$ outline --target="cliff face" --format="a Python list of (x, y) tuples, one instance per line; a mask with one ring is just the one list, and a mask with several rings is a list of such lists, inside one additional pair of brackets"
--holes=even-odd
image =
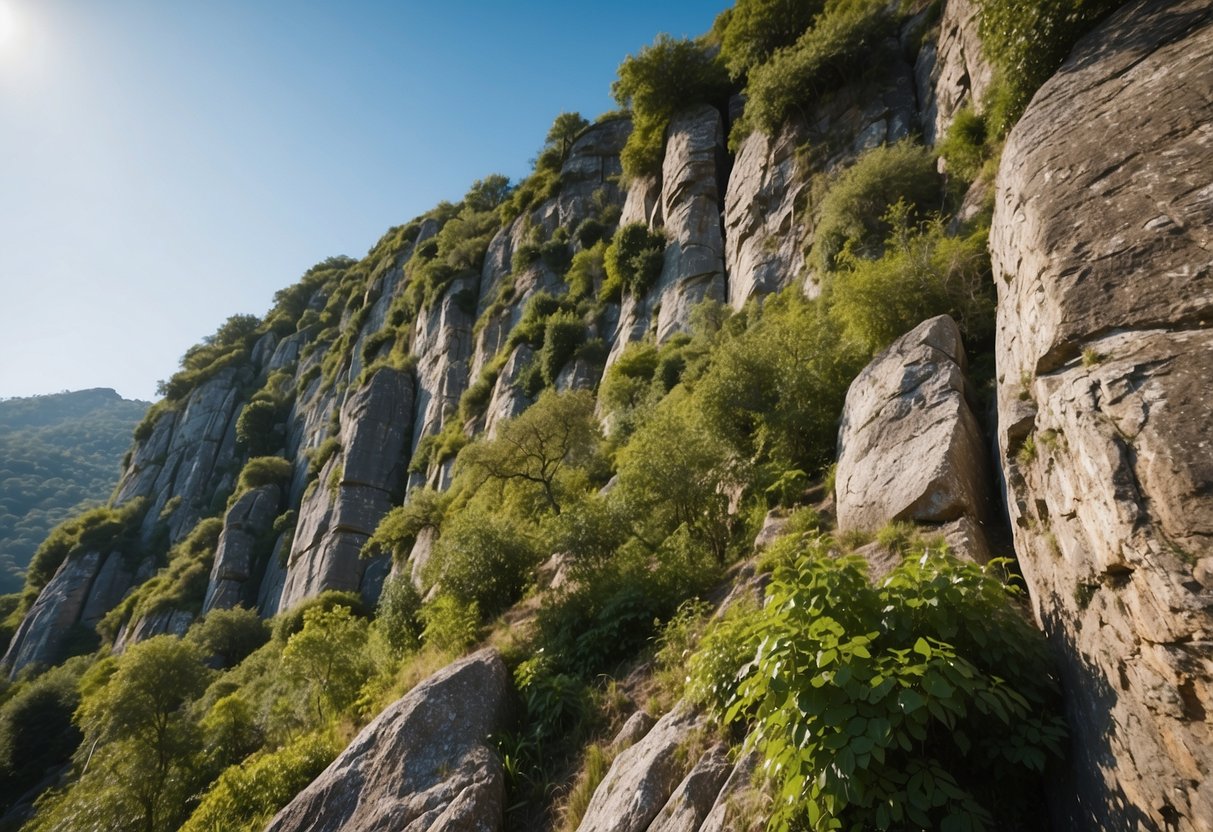
[[(1061, 828), (1096, 829), (1113, 817), (1130, 827), (1211, 830), (1210, 720), (1213, 465), (1204, 392), (1213, 381), (1211, 246), (1213, 145), (1213, 13), (1203, 1), (1135, 3), (1089, 36), (1035, 99), (1003, 151), (990, 242), (998, 290), (997, 461), (989, 454), (957, 324), (942, 316), (924, 322), (875, 359), (850, 387), (839, 440), (837, 512), (840, 530), (869, 530), (900, 520), (932, 526), (972, 560), (988, 557), (987, 528), (1006, 513), (1037, 618), (1061, 657), (1073, 742), (1065, 783), (1054, 796)], [(199, 612), (244, 605), (271, 617), (327, 590), (354, 591), (373, 604), (391, 564), (360, 555), (382, 518), (417, 488), (451, 485), (454, 447), (473, 435), (490, 435), (533, 402), (540, 349), (519, 332), (534, 301), (569, 299), (561, 261), (594, 245), (574, 232), (589, 222), (644, 223), (667, 238), (660, 273), (649, 290), (600, 304), (583, 317), (585, 344), (543, 381), (556, 389), (593, 388), (629, 343), (648, 337), (660, 345), (691, 327), (691, 308), (707, 298), (738, 308), (786, 287), (817, 297), (823, 280), (807, 266), (822, 182), (842, 172), (867, 150), (916, 134), (938, 141), (966, 103), (981, 106), (992, 85), (971, 0), (948, 0), (936, 27), (926, 12), (902, 21), (883, 46), (895, 60), (813, 104), (776, 135), (752, 131), (731, 156), (725, 143), (736, 114), (701, 104), (673, 116), (658, 176), (618, 185), (629, 119), (609, 118), (580, 132), (560, 166), (559, 182), (483, 242), (483, 258), (423, 286), (421, 266), (443, 240), (445, 216), (390, 233), (361, 263), (337, 263), (302, 285), (288, 326), (275, 328), (158, 414), (136, 442), (113, 503), (140, 509), (135, 538), (70, 553), (29, 609), (4, 658), (11, 671), (55, 661), (73, 630), (91, 627), (163, 566), (164, 554), (207, 517), (223, 517), (205, 595), (121, 622), (116, 649), (161, 632), (182, 632)], [(417, 717), (420, 694), (379, 717), (272, 828), (352, 828), (353, 819), (429, 818), (413, 828), (500, 828), (500, 771), (473, 772), (489, 755), (482, 736), (500, 720), (509, 685), (497, 659), (480, 659), (495, 686), (491, 716), (450, 760), (478, 817), (435, 820), (446, 785), (426, 780), (412, 796), (397, 793), (387, 749)], [(757, 763), (749, 756), (731, 767), (717, 749), (691, 766), (676, 751), (703, 720), (686, 705), (635, 730), (587, 809), (581, 829), (726, 829), (733, 798)], [(272, 402), (266, 447), (253, 454), (239, 427), (257, 401)], [(241, 482), (247, 459), (263, 454), (288, 460), (290, 474), (272, 483)], [(371, 793), (345, 797), (322, 823), (306, 824), (367, 768), (388, 809)], [(424, 529), (403, 569), (416, 576), (435, 539)], [(887, 567), (888, 552), (868, 550), (875, 572)], [(458, 665), (434, 685), (454, 684), (468, 669)], [(990, 495), (998, 479), (1005, 487), (1005, 509)], [(424, 760), (425, 749), (409, 745), (402, 756)]]

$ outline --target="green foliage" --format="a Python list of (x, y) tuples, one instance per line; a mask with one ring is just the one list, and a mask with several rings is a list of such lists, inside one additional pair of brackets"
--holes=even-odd
[(425, 643), (443, 652), (460, 653), (476, 642), (481, 617), (478, 605), (474, 602), (467, 604), (462, 603), (450, 595), (440, 595), (422, 607), (420, 615), (424, 625), (422, 636)]
[(574, 255), (566, 276), (570, 297), (574, 299), (590, 298), (594, 297), (598, 288), (602, 286), (606, 278), (604, 257), (607, 246), (606, 242), (601, 239)]
[(67, 664), (53, 669), (18, 687), (0, 708), (0, 809), (7, 808), (46, 774), (49, 769), (67, 762), (77, 747), (82, 736), (71, 720), (80, 698), (77, 688), (83, 660), (77, 659)]
[(540, 553), (518, 526), (502, 515), (478, 511), (469, 506), (454, 516), (445, 524), (424, 572), (428, 584), (437, 584), (443, 593), (451, 596), (464, 606), (476, 604), (482, 613), (489, 617), (496, 615), (516, 601), (530, 581)]
[(458, 276), (479, 272), (489, 242), (501, 225), (497, 209), (477, 210), (477, 205), (490, 203), (498, 194), (487, 195), (477, 192), (474, 185), (473, 201), (467, 203), (452, 216), (435, 216), (442, 224), (436, 237), (428, 241), (406, 262), (405, 271), (408, 282), (405, 289), (406, 300), (411, 317), (434, 304)]
[(812, 254), (812, 262), (821, 272), (838, 269), (844, 252), (856, 257), (878, 257), (892, 229), (888, 219), (890, 209), (902, 201), (912, 209), (911, 218), (939, 207), (941, 190), (933, 156), (925, 148), (904, 141), (895, 145), (878, 147), (865, 154), (833, 184), (822, 202)]
[(728, 74), (715, 51), (694, 40), (678, 39), (662, 34), (650, 45), (625, 58), (618, 71), (618, 77), (612, 86), (612, 95), (619, 104), (633, 112), (633, 129), (621, 154), (625, 176), (633, 177), (659, 174), (664, 146), (664, 135), (670, 119), (677, 111), (699, 104), (716, 102), (726, 96), (729, 89)]
[(331, 457), (342, 449), (339, 437), (335, 436), (330, 436), (314, 449), (309, 449), (307, 453), (309, 460), (307, 475), (309, 479), (317, 478)]
[(600, 400), (610, 413), (638, 407), (647, 396), (656, 370), (658, 359), (658, 349), (649, 341), (637, 341), (627, 345), (613, 364), (607, 370), (600, 385)]
[(583, 130), (589, 126), (589, 122), (576, 112), (565, 112), (558, 115), (554, 121), (546, 136), (544, 152), (553, 151), (557, 162), (556, 167), (562, 165), (567, 160), (572, 147), (576, 139)]
[(302, 629), (289, 638), (282, 654), (282, 671), (287, 679), (300, 684), (320, 721), (350, 707), (371, 670), (361, 651), (367, 641), (368, 625), (366, 620), (354, 615), (350, 607), (338, 605), (330, 608), (314, 606), (304, 612)]
[(280, 409), (272, 400), (260, 399), (251, 402), (243, 408), (237, 420), (236, 429), (237, 439), (248, 451), (251, 455), (260, 456), (271, 454), (279, 447), (282, 441), (282, 436), (276, 429), (281, 417)]
[(373, 626), (383, 637), (392, 653), (398, 657), (414, 652), (420, 647), (423, 624), (420, 615), (422, 599), (408, 574), (399, 574), (388, 579), (385, 583), (379, 599)]
[(987, 244), (988, 226), (981, 226), (963, 238), (947, 236), (942, 222), (937, 219), (914, 228), (906, 221), (903, 203), (885, 216), (893, 227), (881, 257), (871, 260), (844, 258), (846, 267), (831, 278), (832, 313), (838, 317), (850, 338), (874, 351), (881, 349), (925, 319), (946, 313), (956, 320), (970, 344), (987, 343), (993, 336), (995, 296)]
[(509, 196), (512, 189), (506, 176), (499, 174), (493, 174), (480, 180), (475, 181), (465, 196), (463, 202), (464, 206), (473, 212), (480, 213), (495, 211)]
[(240, 472), (237, 489), (237, 493), (269, 485), (277, 485), (284, 488), (289, 484), (293, 471), (293, 467), (290, 461), (278, 456), (262, 456), (249, 458)]
[(439, 433), (423, 436), (417, 444), (409, 466), (409, 473), (425, 473), (434, 465), (441, 463), (459, 453), (470, 441), (461, 424), (452, 419), (447, 422)]
[(450, 504), (450, 495), (428, 488), (420, 488), (410, 492), (404, 505), (393, 508), (381, 520), (374, 533), (363, 546), (362, 556), (372, 556), (391, 553), (398, 561), (403, 561), (421, 531), (427, 528), (438, 529)]
[(660, 276), (663, 264), (663, 254), (666, 243), (664, 235), (650, 229), (643, 223), (632, 223), (619, 229), (604, 252), (603, 259), (607, 279), (602, 288), (599, 298), (606, 299), (615, 297), (620, 291), (639, 296), (648, 291)]
[(238, 607), (230, 609), (213, 609), (206, 616), (192, 625), (185, 638), (198, 645), (207, 659), (216, 662), (222, 667), (234, 667), (269, 640), (270, 632), (268, 625), (255, 611)]
[(976, 179), (988, 156), (987, 142), (989, 138), (985, 116), (976, 113), (970, 106), (965, 106), (955, 114), (953, 121), (942, 141), (937, 146), (937, 152), (946, 162), (947, 174), (967, 183)]
[(147, 402), (125, 400), (112, 390), (98, 389), (0, 401), (0, 543), (0, 594), (18, 591), (24, 582), (22, 572), (51, 529), (69, 517), (92, 507), (114, 489), (133, 427), (148, 410)]
[[(737, 615), (706, 641), (708, 655), (693, 661), (694, 690), (713, 702), (728, 721), (750, 721), (752, 743), (762, 751), (779, 791), (770, 828), (961, 828), (982, 829), (991, 823), (991, 809), (1014, 813), (1018, 789), (1042, 771), (1049, 756), (1059, 754), (1064, 731), (1054, 711), (1056, 689), (1041, 636), (1012, 603), (1008, 591), (989, 568), (963, 563), (935, 551), (903, 562), (878, 587), (869, 584), (863, 559), (826, 557), (829, 541), (818, 541), (778, 569), (762, 607)], [(738, 644), (750, 645), (746, 658), (727, 654)], [(729, 680), (728, 665), (739, 661), (734, 678)]]
[(1001, 90), (991, 116), (991, 125), (997, 134), (1004, 135), (1022, 114), (1033, 94), (1062, 64), (1079, 38), (1110, 13), (1122, 5), (1122, 0), (984, 0), (979, 5), (979, 27), (984, 55), (994, 64)]
[(546, 319), (544, 333), (543, 344), (538, 357), (544, 380), (548, 386), (554, 385), (561, 370), (586, 339), (586, 328), (584, 323), (574, 312), (559, 311)]
[(339, 746), (327, 734), (308, 734), (275, 751), (257, 754), (239, 765), (227, 769), (203, 797), (197, 808), (181, 828), (181, 832), (259, 832), (279, 810), (324, 770), (336, 755)]
[(821, 0), (738, 0), (728, 12), (720, 32), (721, 55), (732, 77), (743, 78), (755, 67), (763, 63), (777, 50), (793, 45), (810, 26), (825, 4)]
[(819, 470), (833, 459), (837, 434), (837, 423), (850, 382), (866, 362), (866, 354), (845, 339), (836, 322), (815, 302), (806, 301), (793, 291), (768, 299), (761, 313), (744, 331), (727, 336), (712, 355), (709, 370), (695, 383), (695, 398), (705, 421), (714, 434), (730, 444), (743, 458), (774, 462), (777, 469)]
[(184, 401), (192, 391), (227, 368), (245, 364), (249, 361), (252, 346), (262, 331), (260, 319), (253, 315), (233, 315), (226, 320), (213, 335), (204, 338), (201, 343), (189, 348), (181, 359), (181, 369), (168, 380), (159, 383), (158, 394), (173, 402)]
[(884, 38), (893, 31), (893, 21), (883, 0), (834, 0), (808, 31), (797, 39), (794, 45), (775, 51), (766, 62), (750, 65), (745, 122), (774, 135), (789, 119), (802, 113), (817, 98), (855, 79), (873, 67), (884, 63), (878, 52)]

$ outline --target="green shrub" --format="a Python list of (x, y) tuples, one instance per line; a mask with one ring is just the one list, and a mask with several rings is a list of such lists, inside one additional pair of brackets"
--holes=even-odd
[(270, 627), (255, 611), (239, 607), (229, 609), (214, 609), (192, 625), (187, 633), (187, 638), (200, 647), (208, 659), (216, 660), (221, 667), (233, 667), (268, 641), (270, 637)]
[(885, 37), (894, 31), (893, 20), (886, 10), (887, 4), (882, 0), (836, 0), (793, 45), (774, 52), (766, 62), (752, 66), (749, 73), (745, 122), (774, 135), (792, 117), (801, 114), (820, 96), (859, 77), (866, 71), (885, 62), (877, 53)]
[(355, 615), (366, 617), (368, 613), (360, 595), (355, 592), (334, 591), (330, 590), (301, 602), (289, 610), (278, 614), (271, 622), (273, 637), (279, 643), (286, 643), (291, 636), (301, 631), (308, 611), (314, 608), (327, 611), (339, 606), (348, 608)]
[(425, 579), (431, 586), (437, 584), (443, 593), (451, 596), (464, 606), (476, 604), (483, 614), (492, 617), (515, 602), (531, 580), (539, 553), (523, 532), (505, 517), (465, 508), (446, 522), (425, 569)]
[(378, 602), (373, 626), (381, 634), (391, 650), (397, 657), (414, 652), (420, 647), (423, 626), (420, 614), (422, 599), (408, 574), (402, 573), (389, 578), (385, 583)]
[(619, 229), (604, 253), (604, 264), (608, 283), (632, 295), (642, 295), (657, 281), (661, 273), (666, 240), (660, 232), (651, 231), (644, 223), (633, 223)]
[(996, 68), (998, 93), (990, 110), (991, 126), (996, 134), (1004, 135), (1022, 114), (1033, 94), (1062, 64), (1079, 38), (1111, 12), (1123, 5), (1123, 0), (984, 0), (979, 5), (979, 28), (983, 52)]
[(607, 370), (601, 383), (599, 399), (610, 412), (638, 406), (647, 395), (657, 366), (658, 358), (657, 348), (649, 341), (637, 341), (627, 345), (613, 364)]
[(71, 664), (56, 668), (19, 687), (0, 709), (0, 807), (7, 808), (42, 778), (51, 767), (65, 764), (81, 741), (81, 733), (73, 723), (72, 716), (80, 701), (77, 685), (83, 660), (78, 659)]
[(1041, 635), (1014, 605), (1008, 590), (992, 573), (999, 566), (981, 567), (937, 553), (904, 561), (878, 586), (870, 585), (862, 558), (825, 556), (829, 541), (822, 541), (777, 570), (762, 607), (728, 626), (733, 643), (761, 644), (737, 670), (737, 684), (729, 681), (726, 665), (741, 657), (726, 655), (725, 633), (715, 637), (714, 655), (695, 659), (696, 686), (728, 720), (750, 722), (752, 743), (760, 749), (784, 799), (776, 803), (771, 829), (889, 828), (908, 823), (914, 828), (987, 828), (995, 809), (1001, 818), (1018, 813), (1049, 756), (1059, 755), (1065, 729), (1055, 711), (1057, 689)]
[(189, 819), (181, 828), (181, 832), (259, 832), (275, 814), (327, 767), (337, 754), (338, 744), (329, 736), (322, 734), (308, 734), (275, 751), (257, 754), (239, 765), (228, 768), (205, 794)]
[(281, 443), (283, 437), (275, 429), (280, 419), (279, 407), (273, 401), (261, 400), (254, 400), (243, 408), (237, 420), (236, 429), (237, 439), (248, 451), (251, 455), (260, 456), (273, 453)]
[(572, 312), (560, 311), (547, 318), (545, 325), (543, 344), (538, 357), (543, 377), (547, 385), (553, 386), (560, 372), (579, 346), (586, 340), (586, 328), (582, 320)]
[(307, 451), (309, 462), (307, 474), (308, 479), (316, 479), (332, 456), (341, 450), (341, 443), (338, 436), (330, 436), (318, 446)]
[(574, 231), (573, 236), (583, 249), (589, 249), (605, 238), (607, 233), (606, 227), (598, 218), (588, 217), (579, 223)]
[(362, 547), (363, 557), (390, 554), (400, 561), (406, 558), (419, 533), (426, 528), (436, 529), (440, 526), (451, 501), (450, 495), (427, 488), (411, 490), (404, 505), (393, 508), (381, 519), (374, 533)]
[(966, 106), (956, 113), (953, 121), (942, 141), (937, 146), (937, 152), (946, 162), (947, 174), (966, 183), (971, 182), (976, 178), (988, 156), (987, 149), (988, 132), (985, 118), (974, 111), (970, 106)]
[(844, 252), (856, 257), (878, 257), (891, 230), (888, 210), (902, 200), (914, 211), (913, 217), (939, 207), (941, 191), (934, 158), (925, 148), (904, 141), (895, 145), (878, 147), (865, 154), (832, 185), (823, 200), (816, 230), (812, 256), (813, 266), (824, 272), (836, 269)]
[(722, 57), (732, 77), (737, 79), (744, 78), (752, 68), (763, 63), (777, 50), (793, 45), (810, 26), (825, 4), (822, 0), (738, 0), (725, 17), (720, 35)]
[(422, 636), (424, 642), (441, 651), (457, 653), (462, 652), (476, 642), (481, 615), (478, 606), (474, 601), (469, 604), (462, 603), (450, 595), (440, 595), (422, 607), (420, 615), (424, 625)]
[(713, 49), (697, 41), (676, 39), (664, 34), (634, 56), (629, 55), (620, 66), (617, 79), (612, 86), (612, 94), (621, 107), (627, 107), (633, 113), (633, 129), (621, 154), (625, 176), (633, 177), (660, 174), (666, 126), (676, 111), (707, 102), (715, 102), (727, 96), (729, 88), (727, 72)]
[(938, 219), (912, 230), (896, 210), (889, 215), (895, 228), (886, 242), (884, 255), (876, 260), (849, 260), (849, 268), (836, 272), (831, 282), (832, 313), (841, 321), (849, 337), (876, 352), (924, 320), (944, 313), (954, 317), (970, 344), (986, 344), (993, 336), (996, 300), (987, 245), (988, 227), (982, 226), (965, 237), (949, 237)]
[(589, 247), (576, 253), (572, 259), (566, 278), (569, 289), (569, 297), (573, 299), (592, 298), (595, 294), (596, 287), (602, 286), (606, 278), (604, 257), (607, 246), (605, 241), (599, 240)]
[(238, 488), (240, 492), (268, 485), (277, 485), (284, 488), (289, 482), (293, 472), (293, 467), (290, 461), (278, 456), (260, 456), (249, 459), (242, 469), (239, 477)]
[[(139, 526), (147, 509), (147, 501), (141, 497), (116, 508), (102, 507), (90, 510), (57, 526), (36, 551), (27, 569), (23, 596), (30, 602), (45, 586), (68, 557), (85, 553), (90, 550), (109, 552), (134, 545)], [(24, 603), (15, 611), (22, 616), (28, 608), (28, 604)]]

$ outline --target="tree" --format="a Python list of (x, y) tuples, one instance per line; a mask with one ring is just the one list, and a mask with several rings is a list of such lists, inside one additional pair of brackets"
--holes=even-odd
[(464, 205), (478, 212), (493, 211), (508, 198), (512, 190), (508, 177), (501, 174), (493, 174), (475, 181), (464, 198)]
[(305, 612), (303, 629), (291, 637), (283, 651), (282, 668), (287, 678), (303, 686), (320, 722), (351, 705), (369, 674), (369, 669), (361, 652), (369, 633), (366, 620), (354, 616), (349, 606), (337, 606), (330, 609), (312, 607)]
[(556, 117), (545, 139), (545, 149), (554, 149), (561, 166), (567, 160), (573, 144), (577, 137), (590, 123), (577, 112), (564, 112)]
[(468, 446), (460, 456), (460, 463), (472, 478), (481, 484), (489, 480), (505, 483), (523, 483), (537, 486), (547, 507), (557, 516), (561, 511), (561, 476), (569, 468), (589, 459), (599, 435), (593, 411), (595, 402), (588, 391), (558, 393), (548, 390), (543, 393), (538, 401), (517, 418), (502, 425), (496, 438)]
[(821, 0), (738, 0), (727, 19), (721, 41), (721, 54), (733, 78), (743, 78), (752, 67), (764, 61), (777, 49), (792, 45), (809, 27), (825, 5)]

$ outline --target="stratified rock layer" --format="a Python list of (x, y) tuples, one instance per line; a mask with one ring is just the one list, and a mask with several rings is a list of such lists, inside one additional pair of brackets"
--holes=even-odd
[(981, 518), (986, 512), (989, 472), (979, 427), (968, 401), (964, 351), (959, 330), (950, 317), (941, 316), (926, 321), (897, 340), (858, 375), (849, 388), (840, 429), (836, 489), (839, 530), (874, 530), (894, 520), (942, 524), (962, 517)]
[(271, 821), (265, 832), (492, 832), (501, 828), (504, 796), (504, 777), (499, 757), (487, 744), (488, 735), (503, 728), (510, 714), (512, 688), (506, 667), (496, 652), (488, 649), (457, 662), (424, 682), (366, 726), (339, 757)]
[(1070, 778), (1054, 790), (1058, 828), (1213, 830), (1213, 518), (1213, 443), (1209, 439), (1209, 392), (1213, 384), (1213, 271), (1213, 8), (1205, 1), (1133, 3), (1087, 37), (1056, 76), (1043, 86), (1007, 142), (999, 175), (991, 243), (999, 295), (998, 341), (1000, 443), (1016, 547), (1038, 618), (1062, 658), (1071, 741)]

